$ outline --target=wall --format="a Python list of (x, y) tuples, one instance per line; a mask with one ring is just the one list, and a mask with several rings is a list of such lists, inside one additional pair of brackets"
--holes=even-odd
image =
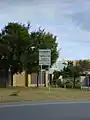
[[(39, 77), (37, 73), (28, 74), (28, 87), (33, 87), (33, 86), (37, 87), (37, 83), (39, 87), (40, 86), (43, 86), (48, 87), (48, 71), (44, 72), (43, 71), (42, 78), (42, 85), (41, 84), (41, 75), (39, 72)], [(25, 87), (25, 82), (26, 84), (25, 80), (26, 82), (25, 77), (25, 72), (20, 73), (22, 74), (17, 73), (19, 74), (14, 74), (13, 77), (13, 86), (18, 86)]]
[(14, 74), (13, 77), (13, 86), (18, 86), (25, 87), (25, 72), (20, 73), (22, 74), (17, 73), (19, 74)]
[(28, 74), (28, 87), (31, 87), (31, 74)]

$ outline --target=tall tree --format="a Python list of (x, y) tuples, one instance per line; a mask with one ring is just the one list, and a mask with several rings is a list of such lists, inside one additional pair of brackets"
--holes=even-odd
[(80, 60), (78, 63), (81, 68), (82, 68), (82, 72), (85, 71), (89, 71), (90, 69), (90, 60), (86, 59), (88, 60)]
[[(56, 36), (53, 35), (53, 34), (45, 32), (45, 30), (41, 30), (40, 28), (36, 31), (32, 31), (30, 34), (30, 38), (31, 46), (33, 46), (28, 49), (31, 50), (27, 52), (25, 57), (26, 61), (25, 59), (25, 64), (29, 66), (27, 66), (29, 72), (35, 71), (39, 71), (39, 49), (51, 49), (51, 64), (55, 63), (58, 57), (57, 46), (58, 45), (57, 42)], [(43, 68), (47, 69), (47, 66), (43, 66)]]
[(0, 69), (4, 69), (7, 68), (7, 57), (9, 54), (8, 48), (7, 45), (6, 46), (3, 42), (2, 35), (0, 33)]
[(62, 74), (64, 78), (71, 77), (73, 77), (73, 87), (75, 88), (76, 77), (79, 77), (80, 75), (80, 73), (82, 70), (80, 66), (81, 65), (78, 65), (74, 66), (72, 61), (68, 61), (68, 63), (67, 67), (64, 68), (62, 72), (61, 70), (61, 74)]
[[(0, 36), (0, 45), (2, 46), (0, 51), (1, 59), (4, 56), (5, 59), (2, 61), (4, 64), (4, 60), (6, 60), (7, 66), (7, 68), (11, 68), (11, 70), (12, 74), (18, 72), (22, 71), (23, 69), (27, 72), (31, 73), (32, 72), (39, 72), (39, 49), (51, 49), (51, 64), (52, 64), (57, 61), (58, 56), (57, 47), (57, 44), (58, 46), (56, 36), (48, 32), (45, 32), (45, 30), (41, 30), (40, 28), (36, 31), (31, 31), (33, 32), (29, 33), (30, 25), (30, 23), (29, 23), (26, 25), (18, 23), (8, 23), (2, 30)], [(6, 46), (7, 52), (4, 51), (4, 47)], [(45, 69), (47, 69), (47, 66), (44, 66)]]
[(25, 25), (17, 23), (7, 23), (9, 24), (5, 26), (1, 33), (2, 43), (6, 46), (7, 46), (9, 54), (8, 53), (7, 59), (8, 63), (8, 67), (11, 67), (13, 73), (19, 71), (22, 67), (22, 63), (21, 65), (20, 59), (22, 54), (26, 49), (27, 45), (28, 47), (29, 41), (29, 36), (30, 36), (28, 32), (28, 30), (25, 26)]

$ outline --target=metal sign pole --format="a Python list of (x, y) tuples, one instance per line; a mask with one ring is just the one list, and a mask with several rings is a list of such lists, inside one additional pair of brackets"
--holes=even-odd
[(42, 64), (41, 66), (41, 88), (42, 86)]
[[(49, 73), (49, 93), (50, 91), (50, 71)], [(50, 70), (50, 64), (48, 69)]]

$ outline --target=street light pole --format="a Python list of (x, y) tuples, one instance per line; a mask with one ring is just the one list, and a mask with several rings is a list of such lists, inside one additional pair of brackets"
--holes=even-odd
[(9, 86), (11, 86), (11, 68), (9, 66), (8, 73), (8, 74)]

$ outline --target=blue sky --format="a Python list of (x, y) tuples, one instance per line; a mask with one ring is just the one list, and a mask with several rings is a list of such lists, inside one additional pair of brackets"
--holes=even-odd
[(60, 47), (62, 48), (61, 52), (60, 57), (63, 57), (65, 59), (85, 59), (90, 57), (90, 34), (90, 0), (44, 0), (14, 0), (16, 1), (10, 0), (2, 0), (4, 1), (0, 1), (0, 28), (2, 28), (6, 23), (14, 21), (26, 23), (28, 20), (30, 21), (32, 26), (31, 30), (37, 29), (40, 26), (48, 31), (52, 32), (53, 34), (57, 36), (59, 45), (59, 49)]

